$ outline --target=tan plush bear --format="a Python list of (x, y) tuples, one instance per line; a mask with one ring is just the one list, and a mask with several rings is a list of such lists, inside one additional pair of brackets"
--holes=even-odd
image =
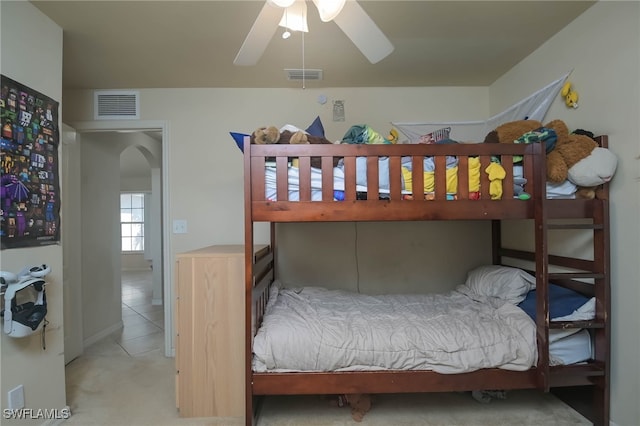
[[(284, 130), (281, 133), (275, 126), (268, 126), (256, 129), (250, 136), (250, 142), (253, 144), (333, 144), (332, 142), (323, 137), (310, 135), (300, 130), (296, 131)], [(321, 157), (311, 157), (311, 163), (312, 167), (319, 168), (321, 167)], [(334, 168), (338, 165), (340, 158), (334, 156), (333, 163)]]
[(286, 130), (281, 133), (276, 127), (272, 126), (262, 127), (255, 130), (251, 135), (250, 142), (256, 144), (308, 144), (309, 142), (305, 133), (301, 131), (293, 132)]
[(576, 194), (577, 198), (593, 198), (600, 195), (595, 188), (613, 178), (617, 163), (617, 159), (613, 153), (605, 148), (599, 147), (595, 141), (587, 135), (570, 133), (565, 123), (561, 120), (553, 120), (543, 126), (540, 122), (533, 120), (519, 120), (500, 125), (486, 136), (485, 142), (494, 143), (512, 143), (522, 136), (542, 127), (554, 130), (557, 139), (552, 150), (547, 149), (546, 159), (547, 181), (555, 183), (559, 183), (569, 180), (578, 187)]
[(598, 186), (611, 180), (617, 167), (617, 157), (607, 148), (600, 147), (593, 139), (586, 135), (570, 133), (565, 123), (560, 120), (553, 120), (544, 126), (552, 129), (558, 134), (555, 149), (547, 154), (547, 179), (552, 182), (562, 182), (568, 180), (578, 186), (577, 197), (590, 199), (601, 196), (597, 190)]
[(363, 420), (364, 416), (371, 408), (371, 396), (368, 394), (346, 394), (345, 397), (351, 409), (351, 414), (354, 421), (359, 422)]
[(508, 122), (496, 127), (496, 129), (488, 133), (484, 141), (486, 143), (512, 143), (526, 133), (542, 127), (542, 123), (535, 120), (515, 120), (517, 121)]
[(547, 180), (558, 183), (565, 181), (568, 176), (568, 170), (579, 161), (589, 155), (593, 149), (597, 147), (596, 142), (587, 136), (570, 134), (566, 124), (561, 120), (554, 120), (547, 123), (545, 127), (553, 129), (556, 133), (557, 139), (555, 148), (547, 154)]

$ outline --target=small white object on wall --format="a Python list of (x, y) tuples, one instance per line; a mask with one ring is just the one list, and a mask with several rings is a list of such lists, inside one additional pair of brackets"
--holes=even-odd
[(345, 120), (345, 113), (344, 100), (337, 100), (333, 101), (333, 121), (336, 122), (344, 122)]

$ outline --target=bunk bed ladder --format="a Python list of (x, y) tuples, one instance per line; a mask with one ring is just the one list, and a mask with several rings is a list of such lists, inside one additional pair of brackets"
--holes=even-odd
[(592, 336), (593, 358), (591, 362), (583, 368), (578, 367), (574, 370), (570, 368), (551, 368), (551, 382), (553, 386), (568, 386), (572, 383), (581, 381), (592, 384), (593, 406), (593, 423), (599, 425), (608, 425), (609, 419), (610, 322), (609, 317), (610, 300), (609, 215), (608, 200), (604, 199), (591, 200), (592, 208), (592, 223), (572, 223), (550, 224), (546, 227), (551, 230), (591, 230), (593, 234), (593, 261), (583, 261), (584, 266), (576, 265), (576, 269), (586, 270), (586, 272), (556, 272), (548, 274), (548, 278), (552, 282), (575, 288), (583, 282), (587, 281), (593, 284), (587, 284), (596, 300), (596, 311), (594, 320), (578, 321), (551, 322), (550, 327), (556, 329), (588, 329)]

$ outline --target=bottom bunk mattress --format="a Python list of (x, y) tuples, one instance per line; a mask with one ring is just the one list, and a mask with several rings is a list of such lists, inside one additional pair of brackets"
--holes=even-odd
[[(318, 287), (285, 288), (277, 281), (272, 287), (263, 322), (253, 341), (253, 368), (254, 372), (409, 370), (428, 370), (448, 374), (469, 372), (484, 368), (498, 368), (517, 371), (527, 370), (537, 363), (536, 329), (534, 320), (516, 304), (524, 299), (531, 290), (532, 284), (526, 279), (517, 284), (521, 289), (515, 300), (509, 290), (496, 290), (502, 297), (489, 294), (481, 288), (465, 284), (450, 292), (438, 294), (384, 295), (367, 295), (340, 290), (330, 290)], [(552, 330), (550, 337), (550, 358), (552, 364), (566, 364), (584, 361), (592, 357), (589, 333), (585, 331)], [(593, 309), (588, 302), (583, 311)]]

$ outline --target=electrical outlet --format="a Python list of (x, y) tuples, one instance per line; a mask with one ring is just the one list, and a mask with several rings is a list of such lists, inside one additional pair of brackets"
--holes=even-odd
[(24, 396), (24, 389), (23, 385), (19, 385), (8, 392), (8, 408), (13, 410), (17, 410), (21, 409), (25, 407)]

